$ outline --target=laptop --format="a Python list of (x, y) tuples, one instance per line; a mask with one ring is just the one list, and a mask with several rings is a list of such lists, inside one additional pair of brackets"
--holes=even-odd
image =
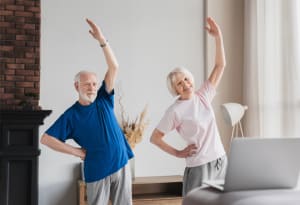
[(225, 180), (206, 180), (202, 182), (209, 186), (225, 192), (241, 190), (273, 189), (287, 189), (296, 187), (298, 180), (300, 169), (300, 138), (234, 138), (231, 144), (230, 152), (228, 158), (228, 164), (225, 176)]

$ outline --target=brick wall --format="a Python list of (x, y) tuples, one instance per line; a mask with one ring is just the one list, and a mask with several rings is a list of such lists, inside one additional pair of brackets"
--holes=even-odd
[(0, 110), (8, 110), (31, 109), (37, 110), (41, 108), (39, 106), (40, 66), (40, 0), (0, 0)]

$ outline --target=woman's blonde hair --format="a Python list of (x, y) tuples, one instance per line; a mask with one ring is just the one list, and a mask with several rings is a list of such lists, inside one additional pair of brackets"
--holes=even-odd
[(169, 91), (172, 95), (173, 96), (177, 96), (178, 94), (175, 87), (175, 82), (176, 76), (178, 73), (182, 73), (183, 74), (190, 80), (193, 85), (194, 83), (194, 78), (191, 72), (185, 68), (183, 67), (175, 67), (167, 76), (167, 86)]

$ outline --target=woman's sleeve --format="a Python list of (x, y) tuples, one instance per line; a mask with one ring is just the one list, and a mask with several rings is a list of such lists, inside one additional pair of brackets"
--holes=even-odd
[(175, 129), (177, 125), (176, 121), (176, 117), (175, 112), (170, 109), (168, 109), (165, 113), (164, 115), (156, 127), (156, 129), (157, 129), (165, 134)]
[(195, 92), (195, 93), (198, 97), (203, 98), (207, 101), (210, 102), (212, 101), (216, 94), (216, 90), (212, 84), (207, 80), (202, 84), (202, 85), (200, 89)]

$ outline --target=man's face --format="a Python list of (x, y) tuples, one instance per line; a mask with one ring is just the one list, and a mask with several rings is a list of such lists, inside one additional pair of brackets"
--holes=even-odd
[(79, 101), (83, 104), (88, 104), (92, 103), (96, 99), (98, 86), (98, 82), (96, 76), (93, 74), (82, 74), (80, 78), (80, 82), (78, 83), (76, 87), (79, 94)]

